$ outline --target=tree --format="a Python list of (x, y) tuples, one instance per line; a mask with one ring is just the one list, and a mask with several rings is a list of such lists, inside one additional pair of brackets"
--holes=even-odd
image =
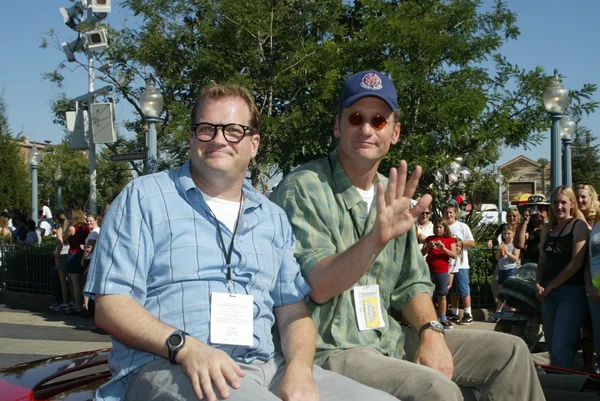
[[(123, 2), (137, 17), (138, 26), (111, 31), (111, 46), (104, 54), (104, 61), (111, 61), (113, 66), (103, 79), (115, 87), (120, 98), (131, 103), (141, 116), (137, 99), (143, 87), (140, 78), (152, 71), (157, 77), (165, 102), (165, 110), (158, 128), (159, 168), (182, 164), (188, 157), (189, 112), (198, 89), (209, 82), (233, 81), (247, 86), (253, 90), (263, 118), (261, 150), (250, 170), (254, 185), (264, 181), (264, 174), (271, 175), (273, 166), (285, 173), (295, 166), (325, 154), (335, 146), (331, 135), (342, 83), (351, 73), (372, 68), (388, 72), (398, 88), (402, 128), (401, 141), (390, 153), (381, 168), (385, 173), (402, 158), (423, 165), (428, 173), (461, 155), (467, 167), (478, 168), (497, 161), (499, 145), (516, 147), (537, 144), (550, 123), (540, 99), (550, 79), (540, 66), (528, 72), (512, 64), (498, 53), (503, 43), (518, 37), (516, 17), (501, 0), (484, 12), (477, 0), (368, 0), (348, 2), (295, 0), (279, 1), (255, 0), (250, 7), (236, 0), (128, 0)], [(589, 99), (596, 89), (595, 85), (586, 85), (579, 90), (571, 91), (572, 108), (585, 112), (592, 112), (598, 104)], [(137, 133), (136, 144), (143, 144), (142, 120), (126, 121), (126, 127)], [(64, 78), (59, 72), (66, 66), (62, 64), (47, 77), (60, 84)], [(425, 175), (423, 192), (434, 178)]]
[(0, 187), (0, 207), (10, 209), (18, 209), (25, 212), (31, 208), (31, 184), (30, 175), (27, 170), (27, 166), (23, 159), (19, 153), (19, 147), (15, 141), (21, 138), (14, 138), (8, 122), (8, 106), (4, 97), (4, 90), (0, 94), (0, 150)]
[[(48, 153), (39, 167), (38, 174), (38, 184), (40, 199), (47, 199), (54, 208), (57, 204), (57, 184), (54, 179), (54, 173), (60, 165), (64, 177), (61, 183), (62, 191), (63, 209), (70, 210), (76, 208), (88, 209), (89, 180), (87, 151), (74, 150), (69, 147), (68, 143), (64, 142), (55, 147), (52, 153)], [(97, 202), (100, 211), (104, 205), (111, 203), (131, 178), (131, 173), (126, 163), (114, 163), (110, 161), (106, 151), (102, 151), (97, 157)]]
[(572, 146), (572, 176), (573, 184), (588, 184), (594, 187), (596, 190), (600, 190), (600, 177), (598, 173), (600, 170), (600, 145), (596, 143), (590, 130), (582, 126), (578, 126), (576, 131), (574, 140)]

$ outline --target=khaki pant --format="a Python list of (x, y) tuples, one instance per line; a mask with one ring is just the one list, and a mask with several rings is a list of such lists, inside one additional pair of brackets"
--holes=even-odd
[(439, 372), (412, 362), (418, 345), (417, 334), (411, 329), (407, 330), (407, 339), (405, 344), (406, 360), (400, 360), (385, 356), (371, 348), (358, 348), (342, 351), (333, 355), (324, 363), (323, 367), (346, 376), (369, 386), (380, 389), (404, 401), (413, 401), (464, 400), (459, 386), (466, 388), (478, 388), (481, 392), (481, 401), (513, 401), (517, 400), (538, 401), (545, 400), (529, 350), (521, 338), (507, 334), (487, 331), (458, 329), (446, 331), (446, 340), (454, 361), (454, 375), (451, 381)]
[[(167, 359), (159, 359), (142, 367), (138, 372), (134, 374), (129, 382), (124, 401), (197, 401), (188, 377), (184, 373), (180, 365), (171, 365)], [(241, 385), (240, 389), (230, 389), (230, 395), (226, 401), (275, 401), (280, 399), (274, 394), (283, 378), (286, 368), (284, 358), (278, 356), (268, 361), (255, 361), (248, 364), (240, 363), (241, 368), (248, 374), (240, 379)], [(319, 390), (320, 401), (393, 401), (394, 397), (384, 392), (363, 385), (348, 378), (323, 369), (315, 365), (313, 369), (313, 378)], [(222, 400), (217, 390), (213, 386), (218, 399)]]

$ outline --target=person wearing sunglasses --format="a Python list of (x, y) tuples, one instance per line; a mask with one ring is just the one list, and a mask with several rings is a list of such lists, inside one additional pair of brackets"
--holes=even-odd
[(434, 225), (431, 221), (431, 210), (428, 206), (419, 216), (416, 225), (417, 241), (418, 239), (420, 249), (422, 249), (426, 242), (426, 239), (434, 234)]
[[(262, 400), (297, 399), (318, 401), (320, 396), (329, 400), (388, 400), (391, 396), (314, 365), (315, 327), (305, 302), (310, 289), (293, 256), (294, 237), (286, 215), (246, 181), (247, 170), (259, 147), (259, 112), (250, 91), (237, 85), (210, 84), (202, 90), (191, 113), (190, 160), (181, 167), (138, 178), (130, 183), (114, 201), (105, 216), (89, 271), (86, 292), (96, 294), (96, 323), (112, 335), (113, 347), (109, 358), (113, 379), (98, 389), (95, 400)], [(281, 344), (271, 333), (276, 324)]]
[[(307, 163), (286, 176), (273, 192), (270, 199), (283, 208), (292, 224), (297, 241), (296, 257), (312, 289), (309, 306), (318, 329), (316, 362), (326, 368), (392, 394), (399, 399), (438, 400), (463, 400), (461, 388), (474, 387), (482, 391), (482, 400), (508, 401), (516, 398), (538, 401), (544, 398), (527, 346), (520, 338), (497, 332), (470, 330), (450, 330), (446, 333), (439, 322), (432, 300), (433, 287), (427, 264), (419, 251), (415, 224), (422, 213), (430, 209), (431, 196), (425, 194), (411, 207), (422, 169), (416, 165), (410, 178), (407, 163), (402, 161), (390, 171), (388, 178), (377, 172), (381, 161), (400, 139), (401, 128), (397, 92), (391, 79), (381, 72), (370, 70), (351, 75), (344, 84), (333, 132), (339, 143), (336, 149), (324, 158)], [(405, 330), (389, 314), (391, 309), (400, 313), (413, 328)]]

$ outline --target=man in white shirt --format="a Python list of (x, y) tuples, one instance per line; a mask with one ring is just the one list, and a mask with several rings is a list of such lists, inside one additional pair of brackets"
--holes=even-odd
[(42, 210), (41, 217), (40, 215), (40, 220), (45, 220), (49, 222), (53, 221), (52, 220), (52, 213), (50, 209), (47, 205), (47, 203), (45, 200), (41, 200)]
[(472, 232), (467, 224), (457, 221), (458, 210), (454, 204), (447, 204), (443, 210), (443, 214), (449, 225), (452, 236), (463, 241), (463, 255), (458, 271), (455, 275), (455, 279), (450, 296), (451, 312), (448, 314), (448, 318), (458, 320), (458, 296), (462, 298), (464, 309), (463, 317), (457, 323), (469, 325), (473, 322), (471, 305), (471, 300), (469, 282), (469, 264), (467, 248), (475, 247), (475, 243)]
[(417, 239), (419, 243), (419, 247), (422, 248), (424, 244), (427, 237), (434, 235), (434, 225), (431, 221), (431, 208), (428, 207), (422, 212), (418, 218), (416, 226), (417, 228)]

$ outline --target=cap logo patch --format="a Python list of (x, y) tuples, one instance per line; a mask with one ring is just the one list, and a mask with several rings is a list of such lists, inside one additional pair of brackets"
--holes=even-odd
[(381, 79), (377, 74), (373, 73), (367, 73), (362, 79), (360, 85), (362, 88), (372, 90), (380, 90), (383, 88)]

